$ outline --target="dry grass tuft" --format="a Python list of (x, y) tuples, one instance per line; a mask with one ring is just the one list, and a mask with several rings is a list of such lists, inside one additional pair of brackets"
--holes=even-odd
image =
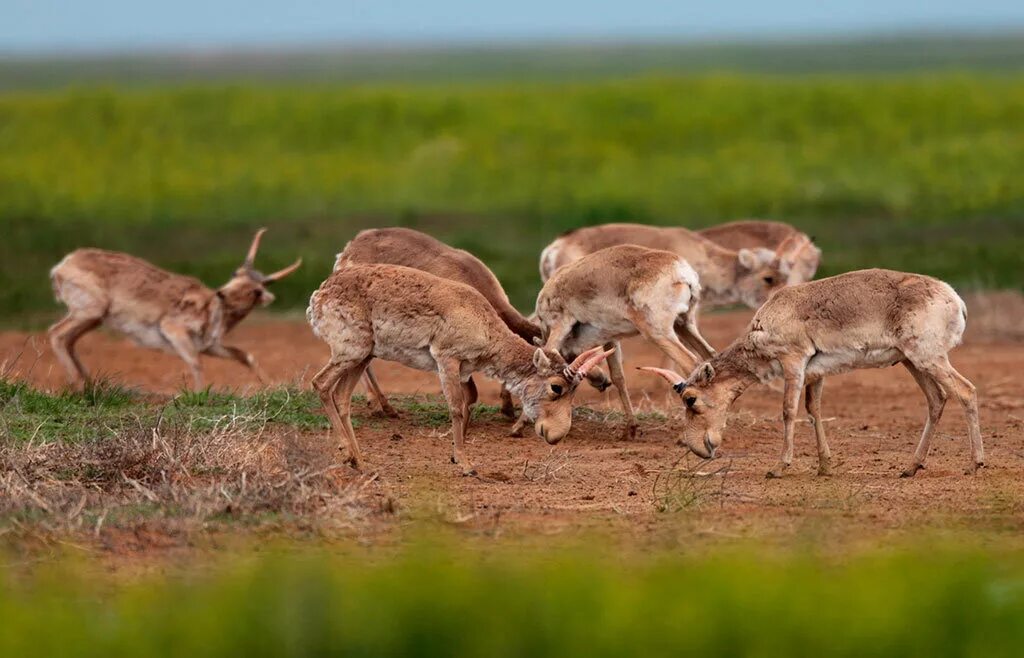
[(184, 423), (140, 419), (136, 425), (101, 441), (0, 442), (0, 519), (10, 532), (43, 535), (91, 534), (98, 537), (108, 528), (148, 527), (180, 534), (208, 527), (212, 523), (242, 523), (249, 526), (272, 526), (311, 531), (352, 528), (369, 513), (367, 488), (374, 482), (373, 477), (359, 476), (338, 462), (336, 450), (327, 450), (316, 440), (290, 430), (252, 430), (253, 419), (239, 415), (220, 419), (212, 429), (196, 430)]

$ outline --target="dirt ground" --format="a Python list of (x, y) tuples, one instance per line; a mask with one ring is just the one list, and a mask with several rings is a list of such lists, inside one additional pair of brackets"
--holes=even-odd
[[(566, 440), (552, 448), (536, 437), (510, 438), (506, 421), (496, 417), (471, 425), (467, 448), (482, 477), (466, 478), (449, 462), (450, 440), (447, 427), (434, 429), (372, 415), (366, 406), (356, 406), (362, 425), (358, 431), (370, 472), (377, 472), (373, 495), (407, 513), (406, 518), (429, 515), (472, 532), (526, 536), (568, 534), (584, 529), (608, 532), (609, 540), (683, 544), (697, 537), (725, 537), (767, 542), (817, 541), (823, 535), (848, 544), (907, 534), (923, 527), (936, 532), (982, 530), (1015, 539), (1024, 525), (1024, 342), (971, 335), (950, 359), (978, 387), (987, 465), (976, 477), (961, 475), (969, 457), (964, 416), (955, 399), (948, 403), (925, 470), (912, 479), (898, 479), (920, 436), (926, 408), (923, 396), (903, 367), (855, 372), (827, 380), (823, 408), (835, 465), (833, 477), (816, 476), (816, 450), (809, 425), (798, 428), (796, 461), (784, 479), (767, 481), (764, 476), (781, 449), (781, 393), (762, 387), (752, 388), (738, 401), (718, 460), (702, 464), (678, 446), (678, 400), (659, 379), (632, 370), (636, 365), (663, 365), (663, 357), (654, 348), (633, 340), (624, 347), (632, 398), (640, 411), (666, 413), (644, 418), (640, 437), (628, 442), (621, 437), (621, 419), (604, 420), (603, 413), (618, 410), (617, 394), (583, 387), (577, 401), (597, 412), (580, 414)], [(274, 383), (306, 385), (328, 354), (302, 320), (261, 317), (240, 326), (230, 342), (252, 350)], [(87, 366), (124, 384), (171, 394), (185, 383), (185, 368), (176, 358), (136, 347), (122, 338), (98, 331), (81, 340), (79, 352)], [(15, 375), (46, 389), (59, 388), (63, 378), (41, 334), (0, 333), (0, 361)], [(384, 389), (392, 393), (439, 393), (436, 376), (377, 361), (375, 367)], [(701, 330), (717, 348), (723, 347), (742, 330), (751, 313), (741, 311), (706, 315)], [(204, 369), (212, 385), (244, 391), (257, 385), (251, 374), (231, 362), (205, 358)], [(497, 404), (497, 384), (485, 380), (480, 387), (483, 402)], [(325, 436), (324, 449), (334, 449)]]

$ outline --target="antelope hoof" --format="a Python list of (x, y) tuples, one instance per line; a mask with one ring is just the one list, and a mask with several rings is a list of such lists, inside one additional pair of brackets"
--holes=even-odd
[(766, 474), (766, 479), (777, 479), (782, 478), (784, 472), (787, 467), (788, 466), (784, 464), (780, 464), (770, 470)]
[(500, 413), (507, 418), (513, 420), (516, 418), (516, 412), (515, 407), (510, 401), (506, 401), (501, 405), (500, 409)]
[(378, 412), (388, 417), (396, 419), (400, 417), (399, 413), (388, 403), (383, 403), (379, 405)]
[(629, 441), (635, 439), (638, 433), (638, 425), (634, 424), (629, 424), (624, 428), (623, 435), (623, 440)]
[(476, 477), (478, 474), (476, 469), (472, 466), (468, 466), (463, 468), (462, 475), (465, 477)]
[(919, 470), (923, 470), (925, 468), (923, 464), (914, 463), (916, 464), (912, 464), (903, 470), (900, 475), (901, 478), (910, 478), (914, 476)]
[(985, 466), (984, 462), (975, 462), (966, 467), (964, 473), (966, 475), (976, 475), (977, 471)]
[(361, 461), (356, 457), (352, 455), (348, 455), (342, 462), (350, 466), (357, 471), (361, 469)]
[(826, 463), (822, 463), (824, 464), (819, 464), (818, 471), (818, 476), (826, 477), (830, 477), (832, 474), (832, 470), (830, 465)]

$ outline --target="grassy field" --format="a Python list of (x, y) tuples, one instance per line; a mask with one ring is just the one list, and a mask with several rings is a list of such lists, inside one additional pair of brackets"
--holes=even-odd
[(218, 285), (239, 261), (255, 226), (272, 227), (260, 264), (269, 270), (302, 254), (308, 265), (281, 286), (279, 308), (302, 307), (348, 238), (361, 227), (389, 224), (416, 226), (477, 253), (498, 272), (518, 306), (529, 307), (538, 287), (536, 261), (540, 248), (563, 230), (589, 223), (623, 219), (699, 227), (748, 215), (795, 222), (818, 239), (825, 251), (824, 274), (877, 265), (934, 273), (961, 285), (1022, 287), (1019, 253), (1024, 245), (1024, 135), (1024, 84), (1017, 74), (934, 74), (873, 77), (668, 76), (569, 83), (546, 82), (343, 86), (241, 85), (137, 89), (116, 87), (5, 93), (0, 101), (0, 313), (9, 324), (54, 308), (45, 272), (68, 250), (85, 244), (127, 250)]
[(687, 559), (665, 554), (614, 558), (580, 545), (563, 546), (553, 555), (530, 550), (481, 552), (456, 543), (419, 545), (380, 564), (351, 549), (312, 555), (296, 554), (240, 560), (214, 573), (144, 577), (126, 584), (88, 576), (73, 568), (15, 579), (0, 584), (0, 651), (9, 656), (303, 656), (625, 656), (721, 655), (726, 656), (1016, 656), (1024, 636), (1019, 620), (1024, 611), (1024, 568), (1019, 559), (998, 560), (974, 550), (927, 550), (928, 558), (905, 552), (860, 556), (838, 563), (809, 556), (770, 557), (745, 550)]

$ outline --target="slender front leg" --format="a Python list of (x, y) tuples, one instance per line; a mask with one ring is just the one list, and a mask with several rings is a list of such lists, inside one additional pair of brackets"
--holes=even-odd
[(204, 353), (216, 357), (230, 359), (235, 361), (247, 367), (256, 377), (260, 384), (265, 386), (267, 383), (267, 379), (251, 354), (239, 348), (227, 345), (217, 344), (207, 349)]
[(825, 432), (821, 417), (821, 403), (824, 379), (820, 378), (807, 385), (805, 391), (806, 396), (805, 405), (815, 432), (817, 444), (819, 463), (818, 474), (822, 476), (831, 475), (831, 452), (826, 440)]
[(638, 427), (633, 407), (630, 400), (623, 371), (621, 342), (604, 344), (604, 350), (615, 349), (607, 360), (610, 377), (618, 392), (623, 411), (626, 417), (626, 425), (623, 438), (627, 440), (635, 439)]
[(392, 418), (398, 418), (399, 414), (390, 404), (386, 396), (382, 391), (377, 380), (372, 368), (368, 366), (364, 372), (364, 376), (369, 394), (379, 407), (381, 412), (385, 415)]
[(199, 391), (203, 386), (203, 381), (198, 351), (187, 329), (172, 321), (164, 320), (160, 325), (160, 332), (177, 354), (186, 364), (189, 368), (192, 376), (194, 389)]
[(784, 440), (783, 450), (779, 463), (765, 475), (769, 478), (781, 478), (783, 473), (792, 463), (794, 448), (794, 436), (795, 424), (801, 395), (803, 391), (804, 371), (804, 364), (800, 363), (799, 367), (787, 368), (784, 363), (784, 395), (783, 406)]
[(453, 444), (452, 463), (463, 465), (463, 475), (476, 475), (476, 470), (464, 455), (464, 436), (466, 425), (467, 406), (465, 402), (464, 388), (460, 378), (461, 363), (456, 359), (434, 356), (438, 366), (438, 371), (443, 393), (448, 403), (452, 426)]

